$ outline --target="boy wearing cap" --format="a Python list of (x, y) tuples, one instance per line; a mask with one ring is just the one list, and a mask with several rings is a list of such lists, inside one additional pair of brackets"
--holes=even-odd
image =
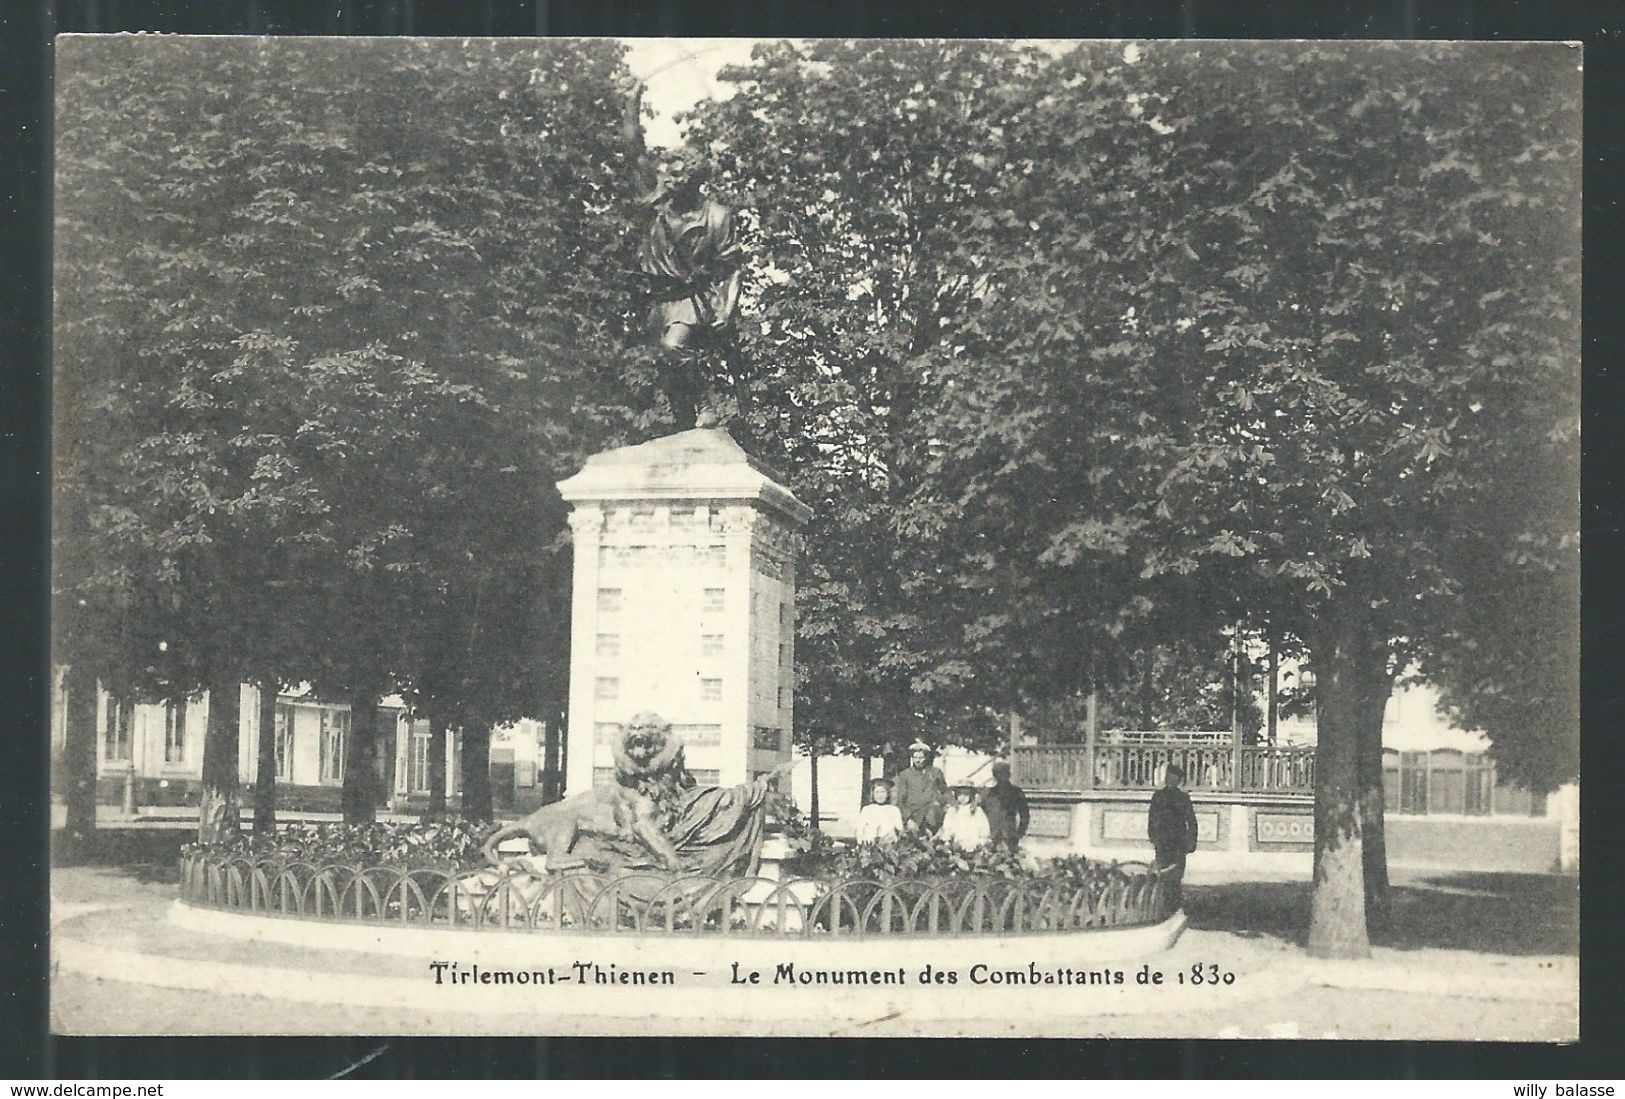
[(938, 837), (967, 850), (971, 850), (988, 843), (991, 839), (987, 818), (977, 803), (975, 787), (968, 783), (956, 785), (953, 789), (955, 804), (947, 809)]
[(887, 842), (895, 838), (903, 830), (903, 821), (897, 806), (889, 803), (893, 784), (890, 779), (878, 778), (871, 785), (871, 802), (862, 808), (858, 819), (857, 842), (861, 844)]
[(1023, 791), (1011, 781), (1011, 767), (1008, 762), (999, 761), (992, 764), (993, 785), (983, 791), (981, 804), (988, 821), (992, 842), (1009, 850), (1015, 850), (1028, 829), (1030, 818), (1029, 806)]
[(896, 803), (907, 828), (935, 833), (942, 824), (947, 796), (947, 785), (941, 770), (931, 764), (932, 749), (922, 741), (916, 741), (910, 747), (911, 765), (896, 776)]
[(1196, 850), (1198, 835), (1197, 821), (1190, 798), (1180, 787), (1186, 776), (1182, 767), (1171, 764), (1166, 768), (1164, 785), (1153, 794), (1148, 811), (1148, 836), (1154, 848), (1157, 868), (1167, 875), (1176, 904), (1179, 903), (1187, 855)]

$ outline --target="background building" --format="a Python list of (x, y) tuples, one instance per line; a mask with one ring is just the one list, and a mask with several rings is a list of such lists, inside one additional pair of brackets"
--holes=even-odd
[[(1201, 831), (1199, 851), (1207, 865), (1271, 863), (1302, 870), (1311, 852), (1315, 717), (1311, 710), (1277, 723), (1277, 743), (1240, 745), (1229, 730), (1100, 730), (1073, 743), (1044, 743), (1013, 722), (1015, 778), (1033, 800), (1031, 846), (1040, 851), (1077, 851), (1112, 860), (1146, 858), (1145, 808), (1170, 761), (1184, 764)], [(1502, 781), (1482, 735), (1453, 726), (1439, 711), (1437, 691), (1424, 683), (1397, 686), (1384, 713), (1385, 836), (1392, 864), (1446, 868), (1538, 872), (1578, 868), (1578, 788), (1570, 784), (1548, 795)], [(180, 704), (119, 702), (100, 689), (96, 705), (98, 800), (139, 809), (197, 805), (210, 700), (206, 693)], [(350, 706), (291, 691), (278, 695), (274, 725), (279, 813), (339, 813), (351, 724)], [(411, 717), (399, 698), (387, 698), (378, 766), (379, 809), (416, 815), (429, 804), (432, 742), (428, 721)], [(545, 723), (527, 719), (492, 731), (489, 762), (494, 804), (499, 812), (523, 813), (542, 803), (549, 790)], [(820, 817), (826, 832), (851, 836), (862, 801), (862, 760), (852, 756), (820, 756), (817, 767)], [(252, 808), (260, 738), (258, 689), (241, 685), (238, 773), (245, 808)], [(992, 756), (949, 746), (936, 761), (950, 783), (989, 781)], [(462, 786), (460, 735), (449, 730), (444, 745), (447, 805), (455, 811)], [(800, 755), (789, 783), (796, 804), (807, 812), (812, 804), (812, 762)], [(59, 683), (51, 736), (58, 753), (64, 740), (66, 707)], [(883, 774), (883, 760), (871, 759), (871, 775)]]
[[(1206, 865), (1265, 863), (1304, 870), (1313, 851), (1313, 805), (1316, 723), (1312, 707), (1278, 723), (1274, 743), (1233, 730), (1086, 730), (1071, 743), (1043, 743), (1036, 737), (1019, 739), (1012, 751), (1016, 781), (1027, 790), (1034, 804), (1032, 835), (1036, 845), (1118, 859), (1144, 858), (1147, 850), (1145, 808), (1171, 762), (1183, 766), (1199, 824), (1199, 854)], [(1425, 683), (1405, 683), (1395, 688), (1385, 710), (1383, 732), (1386, 846), (1390, 863), (1441, 868), (1536, 872), (1577, 868), (1578, 790), (1570, 784), (1549, 796), (1501, 781), (1483, 735), (1453, 726), (1438, 710), (1438, 691)]]
[[(197, 806), (201, 787), (203, 748), (210, 710), (207, 691), (183, 703), (123, 703), (100, 688), (96, 705), (98, 801), (137, 808)], [(278, 694), (271, 736), (275, 738), (278, 811), (339, 813), (351, 728), (350, 705), (323, 701), (303, 691)], [(417, 814), (427, 806), (430, 791), (432, 738), (427, 720), (411, 718), (400, 698), (389, 697), (378, 707), (385, 716), (377, 772), (380, 808)], [(526, 720), (492, 731), (490, 761), (494, 804), (500, 810), (526, 811), (542, 802), (546, 725)], [(259, 689), (244, 683), (239, 700), (238, 777), (245, 807), (252, 807), (261, 734)], [(446, 796), (453, 809), (461, 790), (460, 734), (450, 730), (445, 737)], [(52, 755), (59, 755), (66, 736), (66, 706), (60, 680), (52, 724)]]

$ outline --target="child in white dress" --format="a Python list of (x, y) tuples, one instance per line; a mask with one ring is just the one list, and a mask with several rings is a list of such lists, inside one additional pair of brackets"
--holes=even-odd
[(948, 809), (938, 836), (966, 850), (970, 850), (991, 842), (991, 833), (986, 816), (976, 801), (976, 789), (968, 784), (954, 786), (955, 804)]
[(857, 842), (863, 843), (891, 842), (902, 830), (903, 824), (900, 812), (896, 805), (890, 803), (892, 780), (881, 778), (874, 781), (871, 787), (871, 802), (862, 808), (858, 821)]

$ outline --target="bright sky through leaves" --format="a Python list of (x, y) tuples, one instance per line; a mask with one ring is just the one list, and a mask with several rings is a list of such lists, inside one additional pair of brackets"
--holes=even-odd
[(656, 114), (644, 122), (648, 144), (670, 147), (679, 144), (680, 134), (673, 116), (705, 98), (727, 100), (733, 93), (732, 87), (717, 80), (717, 72), (726, 65), (748, 63), (755, 39), (623, 39), (628, 48), (627, 63), (632, 73), (647, 82), (646, 103)]
[[(628, 47), (627, 64), (633, 74), (647, 82), (646, 105), (654, 111), (654, 118), (645, 118), (645, 138), (651, 146), (675, 147), (682, 139), (675, 115), (706, 99), (725, 100), (733, 96), (734, 88), (716, 77), (724, 66), (748, 64), (752, 48), (761, 40), (744, 38), (628, 38), (620, 40)], [(1139, 59), (1139, 46), (1131, 44), (1125, 49), (1125, 59), (1132, 63)], [(1034, 43), (1059, 53), (1067, 44), (1059, 42)]]

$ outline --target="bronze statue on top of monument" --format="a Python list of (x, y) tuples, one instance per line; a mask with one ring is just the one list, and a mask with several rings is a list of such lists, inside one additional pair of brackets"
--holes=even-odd
[(705, 191), (709, 169), (696, 155), (677, 152), (656, 161), (645, 147), (640, 117), (645, 85), (635, 79), (630, 86), (622, 130), (633, 152), (643, 204), (649, 207), (650, 219), (639, 243), (638, 262), (652, 301), (647, 322), (657, 342), (660, 383), (680, 430), (718, 425), (737, 411), (737, 401), (719, 392), (718, 366), (728, 347), (727, 338), (739, 301), (743, 253), (735, 228), (734, 210)]

